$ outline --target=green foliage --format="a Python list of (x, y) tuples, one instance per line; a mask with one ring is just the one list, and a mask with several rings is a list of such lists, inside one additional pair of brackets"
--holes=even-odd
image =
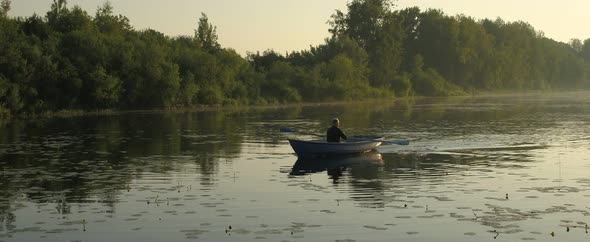
[(422, 95), (431, 96), (439, 96), (460, 95), (465, 94), (463, 90), (458, 86), (448, 82), (434, 69), (430, 68), (423, 70), (424, 66), (423, 57), (418, 54), (414, 59), (414, 64), (411, 76), (415, 84), (416, 91)]
[(301, 69), (293, 66), (287, 62), (279, 61), (272, 64), (266, 75), (265, 81), (261, 85), (261, 91), (262, 95), (269, 99), (271, 103), (301, 102), (302, 98), (298, 90), (292, 87), (296, 82), (298, 76), (300, 75)]
[(223, 101), (223, 94), (220, 89), (219, 87), (211, 85), (206, 85), (200, 89), (198, 94), (199, 100), (200, 103), (208, 105), (217, 105), (222, 103)]
[(0, 18), (6, 18), (9, 11), (10, 11), (11, 7), (11, 0), (2, 0), (0, 3)]
[(179, 105), (186, 106), (190, 106), (194, 104), (197, 93), (199, 93), (199, 88), (196, 83), (194, 75), (189, 71), (182, 77), (181, 78), (180, 91), (178, 99)]
[(586, 39), (583, 44), (580, 54), (583, 59), (588, 63), (590, 63), (590, 39)]
[(122, 91), (122, 84), (119, 78), (115, 76), (109, 75), (106, 71), (102, 66), (97, 66), (96, 68), (90, 75), (88, 86), (88, 92), (90, 93), (88, 103), (88, 105), (93, 105), (97, 108), (103, 109), (108, 108), (113, 108), (118, 107), (119, 102)]
[(398, 76), (394, 78), (395, 87), (394, 85), (395, 95), (398, 96), (403, 97), (407, 97), (414, 96), (415, 92), (412, 86), (413, 86), (410, 75), (408, 73), (404, 73), (404, 74)]
[(94, 21), (98, 30), (103, 33), (116, 34), (121, 34), (132, 29), (129, 23), (129, 19), (127, 17), (120, 15), (117, 16), (113, 15), (113, 8), (110, 2), (106, 1), (102, 6), (98, 8), (95, 16)]
[(220, 49), (220, 45), (218, 43), (218, 37), (216, 33), (216, 27), (209, 23), (207, 15), (204, 13), (202, 13), (199, 22), (197, 30), (195, 30), (195, 36), (201, 45), (202, 48), (209, 51), (215, 51)]
[(3, 119), (7, 119), (12, 116), (11, 115), (11, 114), (9, 109), (4, 107), (1, 103), (0, 105), (0, 122)]
[(244, 58), (229, 48), (222, 48), (218, 42), (217, 29), (203, 12), (200, 17), (193, 36), (170, 37), (154, 30), (134, 30), (127, 17), (115, 14), (111, 3), (105, 2), (92, 16), (78, 6), (68, 7), (66, 0), (54, 0), (45, 16), (9, 18), (11, 0), (1, 0), (0, 5), (0, 115), (51, 112), (63, 110), (158, 108), (188, 107), (200, 105), (278, 104), (282, 103), (403, 97), (416, 95), (431, 96), (465, 95), (465, 91), (513, 89), (565, 89), (590, 87), (590, 39), (562, 43), (546, 38), (527, 23), (485, 19), (477, 20), (462, 15), (449, 16), (438, 10), (421, 11), (418, 7), (396, 10), (391, 0), (351, 0), (346, 12), (336, 11), (329, 23), (332, 36), (323, 43), (305, 50), (282, 55), (272, 50), (250, 53)]

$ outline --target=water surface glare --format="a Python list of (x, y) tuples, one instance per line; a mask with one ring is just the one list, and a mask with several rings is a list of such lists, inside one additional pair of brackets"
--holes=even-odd
[[(41, 119), (0, 123), (0, 241), (349, 241), (474, 241), (478, 240), (511, 241), (588, 241), (590, 217), (590, 92), (573, 93), (510, 95), (340, 104), (195, 112), (136, 112), (105, 116)], [(278, 132), (282, 126), (308, 133), (323, 134), (332, 117), (339, 117), (346, 134), (380, 134), (389, 139), (410, 139), (409, 146), (386, 145), (363, 155), (317, 160), (297, 159), (286, 138), (314, 139), (312, 135)]]

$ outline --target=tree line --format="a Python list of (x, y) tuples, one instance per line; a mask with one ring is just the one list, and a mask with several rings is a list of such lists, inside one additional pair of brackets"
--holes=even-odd
[(590, 86), (590, 38), (583, 41), (574, 39), (568, 43), (554, 41), (524, 22), (506, 22), (499, 18), (478, 20), (463, 15), (449, 16), (439, 10), (414, 8), (396, 9), (391, 0), (351, 0), (346, 12), (336, 11), (329, 20), (331, 36), (324, 43), (305, 50), (282, 54), (269, 50), (241, 56), (232, 49), (219, 45), (216, 28), (204, 13), (200, 17), (193, 36), (169, 37), (153, 29), (135, 30), (127, 17), (115, 14), (112, 5), (108, 2), (98, 8), (94, 16), (77, 6), (68, 7), (67, 0), (54, 0), (46, 16), (9, 17), (10, 0), (2, 0), (0, 6), (0, 117), (18, 114), (30, 114), (68, 109), (86, 110), (189, 107), (200, 105), (244, 105), (402, 97), (415, 95), (430, 96), (462, 95), (479, 91), (572, 89)]

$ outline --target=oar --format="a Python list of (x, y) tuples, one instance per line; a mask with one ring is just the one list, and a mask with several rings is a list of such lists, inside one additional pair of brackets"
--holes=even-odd
[(409, 145), (409, 140), (385, 140), (381, 142), (384, 144), (390, 144), (405, 145)]
[(359, 140), (362, 141), (367, 141), (382, 142), (382, 144), (387, 145), (393, 145), (391, 144), (400, 145), (409, 145), (410, 142), (407, 140), (389, 140), (371, 139), (367, 139), (365, 140)]
[[(408, 140), (385, 140), (381, 142), (384, 144), (390, 144), (405, 145), (409, 145), (410, 141)], [(384, 121), (383, 120), (379, 120), (377, 126), (375, 126), (383, 132), (385, 129), (384, 125)]]
[(281, 127), (280, 130), (280, 132), (296, 132), (295, 130), (285, 127)]
[(382, 140), (381, 138), (373, 139), (369, 138), (372, 136), (369, 136), (365, 138), (362, 137), (364, 136), (355, 136), (357, 137), (352, 136), (357, 140), (362, 141), (367, 141), (382, 142), (382, 144), (388, 145), (392, 144), (401, 145), (409, 145), (410, 142), (407, 140)]
[[(364, 141), (379, 141), (383, 143), (384, 144), (388, 144), (405, 145), (409, 145), (409, 140), (376, 140), (368, 139)], [(290, 128), (286, 127), (281, 127), (280, 130), (280, 132), (300, 133), (301, 134), (316, 136), (321, 137), (325, 137), (325, 136), (312, 133), (303, 132), (294, 130)]]
[(286, 127), (281, 127), (280, 130), (280, 132), (298, 133), (302, 134), (315, 136), (320, 137), (325, 137), (324, 135), (314, 134), (315, 133), (310, 133), (299, 131), (294, 130)]

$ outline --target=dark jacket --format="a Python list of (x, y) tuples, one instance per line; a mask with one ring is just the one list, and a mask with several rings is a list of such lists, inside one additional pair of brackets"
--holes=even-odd
[(344, 134), (342, 130), (337, 127), (333, 126), (327, 130), (327, 142), (340, 142), (340, 140), (341, 138), (345, 140), (347, 139), (346, 135)]

